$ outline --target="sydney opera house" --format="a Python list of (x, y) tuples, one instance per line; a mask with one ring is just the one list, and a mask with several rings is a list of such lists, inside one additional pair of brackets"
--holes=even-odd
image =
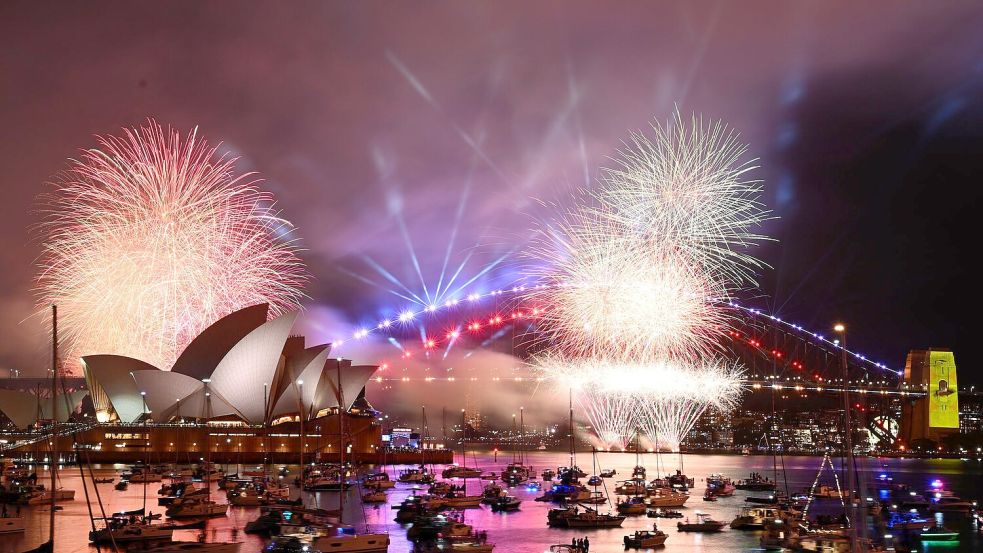
[[(364, 387), (378, 367), (330, 357), (330, 344), (307, 347), (304, 337), (290, 334), (298, 313), (289, 313), (268, 320), (268, 305), (262, 304), (241, 309), (215, 322), (192, 341), (167, 371), (130, 357), (108, 354), (82, 357), (85, 382), (63, 392), (56, 402), (56, 418), (67, 423), (59, 441), (59, 451), (84, 451), (91, 460), (121, 461), (149, 458), (154, 461), (196, 461), (208, 452), (215, 461), (269, 462), (295, 462), (300, 453), (325, 460), (338, 456), (342, 447), (355, 459), (376, 460), (382, 432), (377, 414), (364, 397)], [(5, 455), (13, 451), (28, 452), (37, 447), (29, 437), (36, 420), (52, 418), (50, 402), (32, 391), (0, 390), (0, 410), (14, 431), (6, 433)], [(86, 405), (88, 417), (78, 416), (82, 405)], [(344, 426), (340, 425), (339, 412), (344, 414)]]

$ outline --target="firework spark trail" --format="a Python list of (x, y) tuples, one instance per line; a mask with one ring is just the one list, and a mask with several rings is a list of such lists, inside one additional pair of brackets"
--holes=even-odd
[(730, 290), (756, 284), (755, 274), (766, 265), (746, 251), (769, 239), (755, 230), (772, 217), (760, 200), (762, 189), (761, 181), (748, 179), (748, 173), (756, 169), (755, 160), (741, 162), (748, 148), (738, 140), (738, 135), (721, 122), (707, 123), (694, 115), (688, 124), (677, 111), (674, 118), (664, 125), (652, 124), (652, 138), (635, 131), (616, 160), (617, 167), (606, 169), (601, 190), (593, 195), (603, 208), (596, 211), (600, 216), (612, 219), (653, 240), (669, 244), (685, 253), (686, 257), (701, 264), (708, 275), (727, 284)]
[(258, 189), (251, 173), (237, 174), (234, 169), (236, 159), (220, 155), (193, 131), (183, 141), (177, 132), (150, 121), (146, 127), (125, 130), (122, 137), (100, 137), (98, 149), (85, 150), (53, 184), (53, 190), (39, 198), (44, 219), (37, 230), (43, 246), (36, 286), (40, 305), (58, 303), (67, 332), (65, 340), (73, 360), (88, 354), (111, 353), (135, 357), (166, 370), (186, 344), (211, 323), (237, 309), (260, 303), (270, 303), (272, 316), (297, 308), (303, 296), (302, 288), (309, 277), (299, 256), (291, 225), (277, 214), (272, 195)]
[(600, 441), (599, 448), (604, 449), (619, 449), (624, 450), (633, 438), (637, 424), (635, 415), (636, 411), (634, 398), (628, 394), (601, 391), (588, 387), (576, 391), (575, 396), (579, 405), (586, 415)]
[(696, 358), (719, 350), (719, 336), (729, 328), (729, 312), (711, 299), (724, 294), (726, 290), (714, 280), (705, 278), (702, 272), (683, 256), (667, 247), (657, 247), (633, 234), (613, 232), (610, 223), (583, 214), (571, 223), (553, 229), (549, 236), (550, 244), (540, 244), (535, 255), (554, 260), (549, 264), (540, 264), (529, 272), (542, 286), (532, 287), (524, 297), (544, 307), (544, 317), (539, 329), (542, 338), (553, 344), (559, 344), (566, 355), (632, 357), (638, 355)]
[(741, 368), (718, 361), (720, 339), (734, 322), (728, 303), (735, 292), (755, 285), (755, 274), (766, 266), (747, 251), (768, 238), (755, 232), (770, 216), (760, 201), (761, 182), (747, 178), (753, 162), (740, 162), (747, 149), (722, 123), (707, 124), (695, 117), (687, 124), (678, 113), (665, 126), (653, 125), (653, 138), (635, 132), (595, 190), (580, 191), (580, 205), (554, 223), (542, 227), (530, 255), (529, 275), (546, 286), (530, 288), (525, 297), (544, 306), (541, 340), (548, 348), (532, 362), (544, 376), (589, 392), (583, 395), (584, 410), (605, 442), (628, 424), (638, 424), (664, 447), (676, 448), (706, 408), (732, 409), (741, 393)]

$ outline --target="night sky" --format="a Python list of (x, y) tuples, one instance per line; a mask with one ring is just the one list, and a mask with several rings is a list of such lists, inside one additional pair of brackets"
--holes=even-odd
[(380, 267), (417, 292), (423, 291), (406, 242), (409, 238), (429, 289), (437, 282), (448, 250), (450, 273), (463, 263), (458, 283), (469, 280), (498, 258), (505, 261), (472, 284), (475, 289), (509, 283), (534, 220), (544, 215), (539, 200), (556, 202), (594, 179), (627, 133), (678, 110), (724, 120), (740, 132), (760, 164), (768, 204), (780, 218), (765, 230), (778, 240), (757, 253), (774, 268), (764, 274), (753, 303), (812, 329), (827, 331), (837, 319), (848, 322), (852, 347), (899, 369), (909, 348), (951, 347), (961, 368), (961, 383), (980, 383), (978, 263), (983, 167), (983, 12), (979, 3), (813, 2), (309, 2), (212, 2), (4, 2), (0, 7), (0, 190), (0, 366), (37, 374), (46, 367), (44, 320), (33, 316), (35, 196), (80, 148), (95, 146), (94, 135), (115, 133), (153, 117), (184, 132), (193, 129), (242, 158), (239, 167), (260, 172), (286, 218), (295, 223), (313, 276), (304, 328), (312, 340), (327, 341), (359, 324), (371, 324), (407, 305), (380, 274)]

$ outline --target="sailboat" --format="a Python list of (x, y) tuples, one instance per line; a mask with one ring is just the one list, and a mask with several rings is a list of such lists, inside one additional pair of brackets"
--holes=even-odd
[[(207, 455), (204, 480), (206, 489), (205, 497), (195, 495), (176, 498), (167, 509), (165, 513), (169, 518), (189, 518), (223, 516), (227, 515), (228, 504), (218, 504), (210, 499), (211, 480), (209, 476), (212, 470), (211, 455), (210, 432), (206, 432), (206, 449)], [(206, 413), (205, 420), (206, 428), (211, 415), (211, 403), (210, 394), (207, 390), (210, 379), (203, 379), (205, 386)]]
[(454, 508), (472, 508), (480, 506), (483, 496), (481, 495), (475, 495), (471, 496), (467, 495), (467, 486), (468, 476), (466, 464), (467, 453), (466, 448), (467, 442), (466, 419), (466, 412), (462, 409), (462, 462), (461, 466), (466, 470), (463, 474), (463, 489), (456, 491), (452, 490), (442, 498), (447, 506)]
[[(338, 473), (339, 483), (339, 504), (338, 517), (339, 525), (328, 529), (329, 533), (317, 535), (313, 540), (311, 546), (315, 550), (345, 553), (387, 553), (390, 542), (389, 534), (384, 533), (370, 533), (358, 534), (353, 527), (343, 525), (345, 501), (347, 494), (347, 490), (342, 484), (345, 474), (344, 468)], [(341, 363), (337, 362), (337, 378), (339, 433), (341, 439), (340, 456), (340, 466), (345, 467), (345, 455), (347, 448), (347, 441), (344, 427), (345, 417), (345, 405), (341, 374)]]
[(635, 453), (636, 451), (636, 465), (633, 471), (633, 479), (625, 482), (619, 488), (623, 490), (631, 489), (629, 493), (617, 492), (632, 496), (622, 501), (618, 501), (617, 510), (620, 514), (631, 515), (646, 514), (646, 508), (645, 496), (647, 492), (645, 478), (645, 468), (641, 463), (639, 443), (639, 433), (636, 429)]
[(421, 407), (421, 435), (420, 448), (421, 456), (419, 469), (413, 468), (401, 470), (398, 476), (398, 481), (403, 483), (426, 484), (431, 484), (434, 480), (433, 474), (427, 469), (426, 462), (426, 441), (428, 436), (426, 414), (426, 406)]
[[(524, 434), (524, 409), (520, 407), (520, 423), (518, 437), (513, 443), (513, 457), (512, 462), (502, 471), (501, 480), (509, 486), (519, 485), (529, 479), (534, 473), (532, 467), (525, 466), (524, 451), (520, 442)], [(515, 432), (515, 420), (513, 414), (513, 432)]]
[[(56, 487), (58, 464), (58, 423), (56, 398), (58, 373), (58, 354), (57, 305), (52, 305), (52, 362), (51, 397), (51, 412), (52, 416), (51, 439), (52, 448), (50, 476), (50, 490), (54, 491)], [(56, 494), (52, 493), (49, 498), (49, 539), (37, 547), (24, 553), (54, 553), (55, 533)]]

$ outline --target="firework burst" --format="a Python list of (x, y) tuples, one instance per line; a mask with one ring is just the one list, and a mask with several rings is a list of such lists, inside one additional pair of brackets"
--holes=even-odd
[(726, 411), (734, 407), (741, 393), (741, 367), (720, 361), (720, 340), (733, 322), (727, 303), (733, 293), (754, 284), (755, 275), (764, 265), (748, 251), (767, 238), (755, 231), (770, 217), (760, 202), (761, 183), (746, 176), (755, 167), (740, 161), (747, 148), (721, 123), (707, 124), (695, 117), (687, 124), (678, 114), (666, 126), (653, 125), (653, 138), (635, 132), (595, 190), (580, 192), (581, 204), (557, 222), (542, 228), (531, 251), (530, 274), (543, 285), (532, 289), (525, 296), (546, 308), (539, 330), (546, 349), (532, 362), (545, 376), (579, 391), (580, 402), (603, 443), (616, 444), (630, 438), (633, 427), (640, 426), (659, 447), (676, 449), (701, 414), (710, 408)]
[(548, 235), (549, 242), (540, 244), (536, 256), (553, 262), (538, 264), (532, 272), (537, 281), (545, 285), (528, 291), (526, 298), (545, 308), (539, 327), (539, 336), (554, 345), (559, 344), (566, 356), (630, 358), (637, 355), (694, 358), (717, 350), (720, 335), (728, 326), (729, 313), (710, 299), (719, 297), (726, 289), (715, 280), (708, 278), (699, 268), (678, 252), (643, 239), (634, 234), (617, 231), (617, 224), (584, 213), (576, 222), (555, 226)]
[(761, 181), (749, 178), (749, 173), (755, 169), (754, 160), (742, 161), (748, 147), (738, 140), (738, 135), (721, 122), (706, 123), (694, 114), (688, 124), (677, 111), (673, 118), (663, 125), (653, 123), (651, 137), (639, 132), (632, 133), (616, 160), (616, 166), (605, 170), (602, 186), (594, 196), (602, 208), (596, 213), (627, 227), (652, 241), (667, 244), (690, 260), (699, 263), (707, 274), (727, 285), (729, 290), (755, 284), (755, 275), (765, 265), (748, 251), (769, 238), (756, 231), (772, 216), (760, 201), (762, 189)]
[(235, 159), (220, 155), (194, 132), (184, 137), (151, 121), (144, 128), (124, 130), (123, 137), (101, 137), (99, 148), (84, 151), (41, 198), (43, 222), (37, 230), (42, 243), (37, 280), (39, 305), (58, 303), (67, 332), (65, 340), (73, 360), (88, 354), (114, 353), (133, 357), (167, 369), (188, 342), (215, 320), (245, 306), (269, 302), (273, 316), (298, 307), (308, 275), (298, 255), (290, 224), (278, 216), (271, 194), (259, 190), (251, 174), (235, 173)]

